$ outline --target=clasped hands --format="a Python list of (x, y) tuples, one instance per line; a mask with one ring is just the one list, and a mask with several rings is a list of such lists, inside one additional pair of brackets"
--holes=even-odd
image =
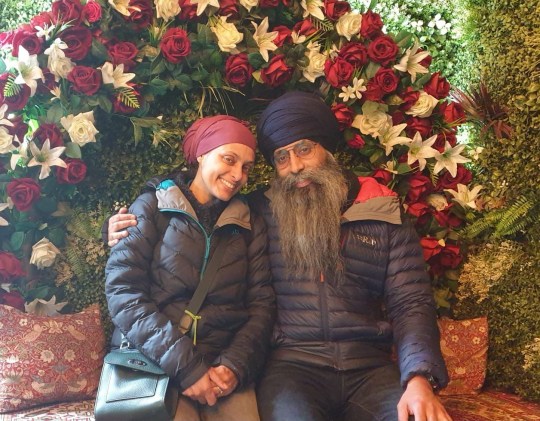
[(216, 367), (212, 367), (196, 382), (184, 391), (183, 395), (192, 399), (202, 404), (206, 404), (212, 406), (216, 404), (218, 398), (227, 396), (234, 391), (238, 384), (238, 380), (234, 372), (227, 367), (222, 365)]

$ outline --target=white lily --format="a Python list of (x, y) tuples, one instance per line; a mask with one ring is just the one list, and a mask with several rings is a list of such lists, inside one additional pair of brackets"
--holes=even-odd
[(30, 87), (32, 97), (35, 93), (37, 88), (37, 79), (45, 80), (41, 69), (38, 63), (37, 55), (30, 55), (24, 47), (19, 46), (19, 53), (18, 60), (16, 64), (19, 74), (14, 81), (16, 84), (25, 84)]
[(452, 200), (458, 203), (463, 207), (469, 207), (473, 209), (477, 209), (476, 202), (479, 192), (483, 187), (482, 185), (476, 185), (471, 191), (465, 184), (457, 183), (457, 191), (450, 189), (445, 189), (445, 191), (449, 193), (453, 196)]
[(7, 154), (16, 149), (14, 145), (13, 144), (14, 136), (10, 134), (8, 130), (4, 127), (0, 126), (0, 154)]
[(258, 4), (258, 0), (239, 0), (239, 2), (249, 13), (251, 10), (251, 8), (256, 7)]
[(199, 16), (203, 13), (208, 6), (213, 6), (217, 8), (221, 7), (220, 6), (218, 0), (191, 0), (191, 4), (197, 4), (197, 10), (196, 15)]
[(434, 168), (434, 174), (437, 174), (445, 168), (448, 170), (452, 177), (455, 177), (457, 173), (457, 163), (463, 163), (470, 162), (470, 159), (464, 157), (460, 155), (460, 154), (466, 146), (462, 144), (453, 148), (447, 140), (445, 143), (445, 149), (442, 153), (438, 153), (435, 157), (437, 161)]
[(391, 153), (394, 146), (402, 144), (407, 144), (413, 141), (411, 139), (400, 135), (408, 124), (405, 123), (394, 126), (390, 125), (383, 127), (378, 137), (381, 144), (385, 147), (385, 152), (387, 156)]
[(345, 102), (349, 101), (349, 99), (362, 99), (362, 92), (366, 91), (367, 87), (364, 84), (364, 79), (359, 79), (355, 77), (351, 86), (345, 86), (341, 88), (342, 92), (338, 96)]
[(51, 44), (44, 52), (44, 54), (49, 56), (49, 61), (50, 61), (52, 57), (53, 59), (60, 58), (64, 58), (65, 54), (63, 50), (68, 48), (67, 44), (59, 38), (56, 38)]
[(255, 29), (255, 33), (253, 34), (253, 38), (257, 44), (259, 48), (259, 52), (266, 62), (268, 62), (269, 58), (268, 52), (276, 50), (278, 47), (272, 42), (278, 35), (277, 31), (268, 32), (269, 26), (268, 17), (265, 17), (262, 22), (258, 26), (256, 22), (252, 22)]
[(27, 150), (28, 146), (28, 142), (24, 141), (19, 147), (17, 153), (13, 153), (11, 154), (10, 163), (11, 169), (14, 170), (19, 162), (21, 162), (21, 165), (25, 165), (28, 160)]
[(324, 7), (323, 0), (301, 0), (301, 6), (304, 10), (303, 17), (306, 18), (311, 15), (324, 22), (324, 15), (322, 11), (322, 7)]
[(41, 316), (46, 316), (53, 317), (60, 314), (60, 310), (68, 303), (65, 302), (56, 303), (56, 297), (54, 294), (48, 301), (41, 299), (36, 298), (31, 302), (25, 305), (25, 309), (26, 313), (33, 314)]
[(135, 77), (135, 73), (124, 73), (124, 64), (122, 63), (115, 67), (110, 62), (106, 62), (101, 68), (103, 83), (107, 84), (111, 83), (117, 89), (121, 87), (131, 88), (126, 83)]
[(437, 139), (437, 134), (423, 141), (419, 132), (416, 132), (415, 136), (413, 137), (412, 142), (408, 146), (409, 148), (407, 165), (411, 165), (418, 161), (419, 169), (421, 172), (424, 169), (427, 163), (426, 158), (433, 158), (440, 153), (437, 150), (431, 147)]
[(7, 104), (2, 104), (4, 105), (0, 106), (0, 125), (6, 126), (13, 127), (13, 123), (7, 119), (5, 118), (8, 107)]
[(429, 52), (423, 52), (417, 53), (419, 48), (419, 44), (417, 40), (416, 40), (411, 48), (407, 49), (405, 54), (397, 65), (394, 65), (394, 68), (400, 71), (408, 73), (411, 75), (411, 81), (415, 82), (417, 73), (423, 74), (428, 73), (428, 69), (420, 64), (419, 63), (426, 58), (429, 54)]
[(38, 37), (42, 37), (47, 41), (51, 38), (51, 34), (55, 28), (55, 26), (53, 25), (49, 26), (45, 23), (43, 27), (39, 26), (35, 26), (36, 31), (37, 29), (36, 36)]
[(114, 9), (121, 14), (125, 16), (130, 16), (131, 12), (130, 13), (130, 8), (129, 6), (130, 0), (108, 0), (109, 5)]
[(50, 148), (50, 140), (46, 139), (41, 149), (41, 150), (32, 142), (30, 145), (30, 150), (33, 156), (27, 165), (30, 167), (40, 165), (41, 169), (39, 177), (40, 180), (49, 176), (52, 166), (59, 166), (65, 168), (68, 166), (60, 157), (66, 148), (62, 146), (60, 147)]

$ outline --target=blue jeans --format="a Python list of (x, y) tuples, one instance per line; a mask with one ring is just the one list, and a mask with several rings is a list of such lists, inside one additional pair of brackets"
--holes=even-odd
[(399, 369), (393, 364), (387, 363), (378, 367), (339, 371), (329, 367), (322, 367), (283, 361), (270, 361), (258, 387), (257, 399), (261, 421), (397, 421), (397, 404), (403, 393), (400, 383)]

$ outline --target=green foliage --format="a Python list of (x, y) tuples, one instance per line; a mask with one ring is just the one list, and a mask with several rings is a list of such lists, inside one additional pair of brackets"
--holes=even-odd
[(48, 10), (52, 2), (51, 0), (3, 0), (0, 4), (0, 32), (17, 28), (19, 24), (28, 22), (33, 17), (44, 10)]

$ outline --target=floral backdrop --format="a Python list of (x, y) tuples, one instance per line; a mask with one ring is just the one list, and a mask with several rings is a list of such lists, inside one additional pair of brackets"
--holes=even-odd
[[(198, 115), (220, 111), (244, 115), (246, 109), (259, 107), (286, 90), (296, 89), (319, 92), (335, 113), (345, 140), (337, 157), (359, 174), (370, 175), (399, 193), (407, 213), (415, 219), (439, 307), (448, 308), (457, 288), (457, 270), (464, 257), (457, 233), (476, 212), (476, 200), (481, 187), (473, 184), (471, 171), (466, 166), (476, 154), (457, 139), (458, 127), (466, 121), (462, 107), (449, 99), (451, 87), (443, 75), (430, 71), (431, 55), (411, 33), (387, 34), (380, 16), (370, 9), (352, 10), (349, 2), (334, 0), (86, 0), (56, 0), (50, 8), (16, 29), (0, 34), (0, 44), (8, 58), (0, 63), (0, 302), (31, 311), (55, 313), (65, 305), (55, 301), (62, 292), (58, 267), (73, 246), (66, 238), (66, 220), (91, 177), (106, 179), (107, 174), (90, 171), (105, 139), (120, 142), (125, 150), (141, 144), (157, 147), (167, 141), (164, 121), (178, 125), (179, 132)], [(196, 98), (196, 115), (167, 116), (170, 103), (191, 103)], [(129, 127), (129, 139), (114, 138), (118, 126)], [(102, 279), (96, 273), (95, 286), (100, 291)], [(102, 160), (111, 159), (103, 152)]]

